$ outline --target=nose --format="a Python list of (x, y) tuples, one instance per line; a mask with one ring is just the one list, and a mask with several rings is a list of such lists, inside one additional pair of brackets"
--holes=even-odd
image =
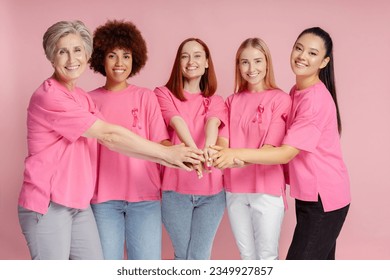
[(121, 66), (122, 65), (122, 61), (121, 57), (118, 56), (116, 60), (116, 64), (115, 62), (116, 66)]
[(304, 60), (306, 57), (306, 52), (303, 51), (298, 54), (298, 59)]
[(194, 57), (190, 55), (189, 57), (188, 55), (188, 62), (186, 63), (190, 64), (194, 61)]
[(255, 70), (255, 65), (253, 63), (249, 63), (249, 71), (251, 72)]
[(68, 60), (69, 62), (73, 62), (75, 58), (75, 54), (72, 52), (68, 52)]

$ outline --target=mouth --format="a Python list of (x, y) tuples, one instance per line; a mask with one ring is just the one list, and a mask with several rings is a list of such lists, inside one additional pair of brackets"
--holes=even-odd
[(125, 70), (123, 69), (114, 69), (113, 72), (116, 73), (117, 73), (121, 74), (125, 72)]
[(254, 73), (247, 74), (248, 77), (253, 78), (257, 77), (259, 74), (258, 72)]
[(78, 69), (80, 66), (81, 65), (75, 65), (73, 66), (67, 66), (64, 68), (70, 71), (73, 71)]
[(295, 64), (298, 68), (302, 68), (307, 67), (307, 64), (304, 63), (299, 61), (295, 61)]

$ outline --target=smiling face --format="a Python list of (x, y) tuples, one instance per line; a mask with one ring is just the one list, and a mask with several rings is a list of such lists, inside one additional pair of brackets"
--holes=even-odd
[(185, 43), (181, 51), (180, 64), (183, 76), (187, 81), (192, 80), (200, 80), (202, 76), (205, 72), (206, 68), (208, 68), (208, 59), (206, 58), (206, 54), (204, 49), (202, 45), (195, 41), (190, 41)]
[(250, 46), (245, 48), (242, 52), (239, 57), (239, 68), (241, 76), (247, 83), (248, 91), (259, 92), (265, 90), (265, 83), (264, 79), (266, 75), (267, 69), (267, 62), (265, 56), (259, 49)]
[(304, 81), (307, 85), (312, 84), (319, 81), (319, 71), (326, 66), (329, 61), (329, 57), (325, 57), (326, 53), (324, 42), (321, 37), (315, 35), (310, 33), (307, 33), (298, 38), (295, 44), (291, 53), (291, 58), (290, 60), (292, 69), (297, 78), (297, 81)]
[(77, 80), (81, 75), (85, 71), (87, 63), (87, 56), (83, 42), (82, 38), (77, 34), (69, 34), (59, 39), (56, 45), (52, 62), (52, 65), (54, 69), (54, 77), (61, 83), (66, 86), (69, 90), (73, 90), (74, 87)]
[(132, 55), (131, 51), (118, 48), (116, 48), (111, 51), (107, 53), (105, 57), (104, 64), (106, 75), (106, 88), (110, 90), (121, 90), (127, 87), (127, 79), (130, 75), (132, 70)]

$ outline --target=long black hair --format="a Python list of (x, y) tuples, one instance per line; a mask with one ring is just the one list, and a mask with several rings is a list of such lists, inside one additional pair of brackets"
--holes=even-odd
[(329, 56), (329, 61), (325, 67), (320, 69), (319, 76), (320, 79), (325, 85), (329, 91), (334, 101), (336, 107), (337, 117), (338, 131), (341, 135), (342, 128), (340, 115), (336, 92), (335, 81), (334, 69), (333, 48), (333, 42), (329, 34), (325, 31), (319, 27), (313, 27), (304, 30), (298, 37), (298, 39), (303, 35), (307, 34), (311, 34), (315, 35), (319, 37), (323, 40), (325, 47), (326, 51), (325, 58)]

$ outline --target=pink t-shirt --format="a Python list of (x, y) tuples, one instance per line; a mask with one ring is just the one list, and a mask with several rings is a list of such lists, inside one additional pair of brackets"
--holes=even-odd
[[(278, 89), (274, 89), (257, 93), (243, 92), (234, 94), (229, 97), (226, 102), (229, 113), (229, 139), (230, 147), (235, 148), (259, 148), (266, 144), (276, 146), (280, 146), (286, 131), (286, 120), (291, 107), (291, 100), (288, 94)], [(263, 193), (280, 196), (285, 194), (285, 183), (282, 165), (267, 165), (253, 164), (242, 168), (225, 169), (225, 180), (226, 190), (233, 193)]]
[[(222, 97), (217, 95), (206, 98), (200, 94), (191, 94), (185, 91), (184, 93), (187, 100), (183, 102), (178, 99), (165, 87), (158, 87), (155, 90), (162, 112), (163, 117), (168, 128), (170, 139), (173, 144), (177, 144), (181, 143), (179, 137), (169, 124), (172, 117), (177, 116), (181, 116), (185, 121), (198, 148), (203, 148), (205, 141), (205, 133), (204, 129), (207, 119), (213, 117), (218, 117), (221, 121), (220, 130), (227, 122), (227, 111)], [(184, 194), (205, 195), (213, 195), (220, 192), (223, 188), (222, 177), (222, 171), (212, 168), (212, 172), (208, 173), (204, 172), (203, 178), (198, 179), (196, 172), (190, 172), (178, 169), (170, 168), (164, 168), (162, 188), (164, 191), (171, 190)], [(226, 137), (225, 135), (219, 135)]]
[(44, 214), (46, 213), (50, 201), (72, 208), (83, 209), (88, 208), (94, 189), (89, 143), (95, 141), (80, 136), (97, 120), (100, 115), (90, 97), (80, 88), (76, 88), (71, 92), (55, 80), (49, 77), (32, 95), (28, 109), (27, 123), (28, 133), (27, 137), (28, 147), (28, 156), (25, 161), (24, 179), (19, 198), (18, 204), (27, 209)]
[[(92, 203), (99, 203), (111, 200), (123, 200), (131, 202), (136, 202), (150, 200), (160, 200), (160, 194), (161, 183), (160, 174), (160, 165), (149, 161), (129, 157), (113, 151), (99, 144), (98, 149), (97, 181), (96, 188)], [(142, 137), (155, 142), (160, 142), (169, 138), (161, 113), (157, 99), (153, 91), (133, 85), (129, 85), (126, 89), (116, 92), (107, 91), (103, 88), (99, 88), (89, 93), (97, 107), (108, 122), (118, 124), (128, 129)]]
[(282, 144), (293, 146), (301, 151), (288, 165), (290, 189), (291, 196), (297, 199), (307, 201), (317, 201), (320, 194), (325, 212), (339, 209), (349, 204), (351, 199), (350, 192), (350, 186), (348, 172), (343, 160), (340, 144), (340, 137), (338, 133), (337, 124), (336, 110), (334, 102), (324, 83), (320, 82), (304, 90), (296, 90), (294, 86), (291, 91), (292, 101), (292, 110), (287, 123), (287, 133)]

